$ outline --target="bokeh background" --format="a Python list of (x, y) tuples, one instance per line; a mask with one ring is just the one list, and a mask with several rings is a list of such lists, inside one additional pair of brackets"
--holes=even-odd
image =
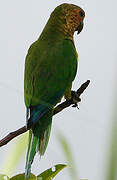
[[(108, 151), (108, 145), (111, 133), (113, 105), (114, 101), (116, 76), (117, 56), (116, 46), (117, 38), (116, 34), (117, 30), (117, 12), (116, 10), (117, 4), (116, 0), (111, 1), (107, 0), (92, 0), (88, 1), (84, 0), (73, 0), (69, 1), (57, 0), (46, 1), (32, 0), (19, 0), (21, 1), (11, 0), (9, 1), (5, 0), (0, 2), (0, 120), (0, 139), (11, 131), (15, 130), (25, 124), (25, 108), (23, 96), (24, 63), (26, 54), (31, 43), (37, 39), (42, 31), (51, 13), (56, 6), (64, 2), (71, 3), (81, 6), (86, 11), (85, 25), (82, 32), (78, 37), (75, 33), (75, 42), (77, 50), (79, 54), (79, 66), (77, 76), (74, 82), (73, 90), (76, 90), (82, 83), (88, 79), (92, 80), (89, 86), (82, 96), (82, 101), (79, 106), (79, 110), (73, 108), (69, 108), (60, 113), (53, 118), (53, 124), (50, 141), (45, 155), (40, 162), (38, 154), (35, 159), (32, 168), (32, 172), (36, 174), (58, 163), (65, 163), (66, 160), (56, 137), (58, 131), (62, 133), (67, 139), (72, 150), (72, 153), (74, 157), (78, 174), (80, 178), (85, 178), (98, 180), (104, 178), (104, 168), (105, 170)], [(0, 149), (0, 173), (4, 173), (4, 162), (11, 147), (15, 140)], [(13, 175), (24, 172), (25, 164), (25, 152), (19, 165), (11, 175)], [(56, 178), (56, 180), (62, 179), (63, 180), (69, 180), (68, 172), (65, 168)]]

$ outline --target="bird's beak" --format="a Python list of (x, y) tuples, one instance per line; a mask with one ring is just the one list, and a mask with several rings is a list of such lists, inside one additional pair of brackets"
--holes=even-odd
[(80, 23), (77, 28), (76, 30), (78, 35), (82, 30), (84, 25), (83, 21), (81, 22)]

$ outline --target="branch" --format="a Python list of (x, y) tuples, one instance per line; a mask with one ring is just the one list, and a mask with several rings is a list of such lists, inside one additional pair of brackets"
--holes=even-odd
[[(76, 91), (72, 91), (72, 98), (69, 100), (67, 100), (55, 107), (53, 114), (54, 115), (60, 112), (71, 105), (74, 105), (71, 107), (77, 107), (77, 103), (81, 101), (80, 96), (88, 86), (90, 82), (90, 80), (87, 80), (86, 82), (82, 84), (80, 88), (75, 92)], [(0, 140), (0, 147), (4, 145), (5, 145), (14, 138), (21, 134), (22, 134), (29, 130), (29, 129), (27, 130), (26, 126), (24, 126), (19, 129), (15, 131), (8, 134), (7, 136)]]

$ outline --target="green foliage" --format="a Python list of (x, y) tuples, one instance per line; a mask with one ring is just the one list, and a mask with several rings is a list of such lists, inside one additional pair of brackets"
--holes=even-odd
[(66, 165), (61, 164), (57, 164), (59, 165), (56, 165), (49, 169), (45, 171), (39, 175), (37, 176), (37, 180), (50, 180), (54, 178), (62, 169), (66, 167)]
[(0, 180), (9, 180), (9, 177), (5, 175), (1, 174), (0, 175)]
[[(9, 179), (11, 180), (25, 180), (25, 174), (19, 174), (15, 176), (11, 178)], [(37, 178), (34, 174), (30, 174), (29, 179), (27, 180), (37, 180)]]
[(114, 111), (112, 119), (113, 124), (112, 125), (112, 130), (111, 141), (109, 147), (109, 153), (108, 158), (109, 156), (108, 161), (107, 163), (108, 165), (106, 174), (106, 178), (104, 179), (109, 180), (117, 180), (117, 100), (116, 98), (115, 108), (114, 106)]
[[(52, 180), (62, 169), (66, 167), (67, 166), (63, 164), (59, 164), (52, 167), (53, 168), (48, 169), (36, 177), (35, 175), (31, 173), (28, 180)], [(23, 173), (24, 174), (19, 174), (15, 176), (13, 176), (13, 177), (9, 179), (10, 178), (5, 175), (0, 175), (0, 180), (25, 180), (25, 174)]]
[(6, 157), (4, 162), (3, 169), (4, 174), (7, 174), (8, 176), (11, 175), (11, 174), (16, 167), (20, 160), (22, 156), (26, 149), (28, 140), (28, 133), (26, 133), (17, 138), (15, 142), (13, 144), (10, 150), (8, 151), (8, 155)]
[(72, 180), (74, 179), (78, 179), (77, 174), (77, 172), (73, 156), (68, 142), (67, 143), (67, 139), (63, 136), (61, 132), (60, 131), (57, 135), (57, 138), (60, 144), (63, 151), (68, 164), (68, 169)]

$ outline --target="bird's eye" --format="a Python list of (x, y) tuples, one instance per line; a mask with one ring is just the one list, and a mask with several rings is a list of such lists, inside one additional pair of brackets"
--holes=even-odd
[(83, 18), (84, 14), (81, 10), (79, 13), (81, 18), (82, 16)]

